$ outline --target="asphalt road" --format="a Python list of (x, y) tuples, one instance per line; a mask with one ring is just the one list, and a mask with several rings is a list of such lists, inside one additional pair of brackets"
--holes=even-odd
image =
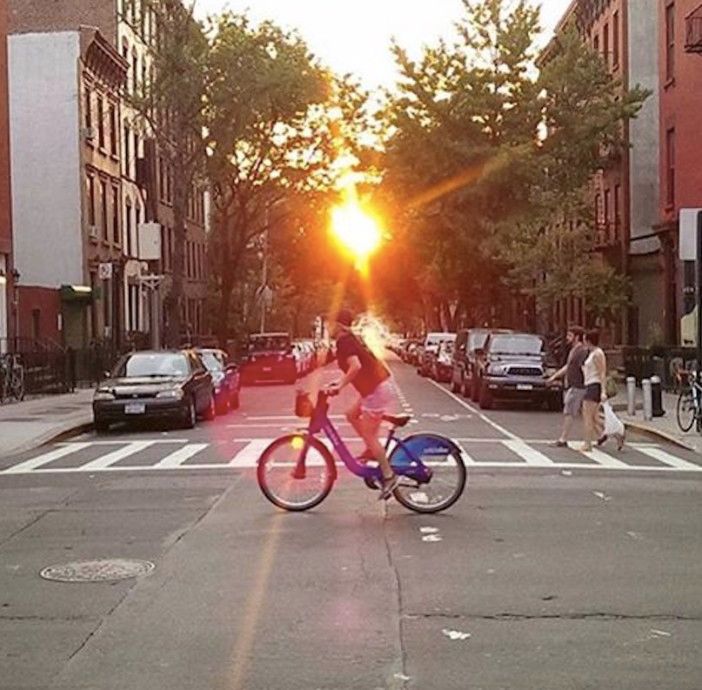
[[(411, 411), (418, 421), (409, 430), (435, 430), (459, 440), (469, 464), (469, 483), (463, 499), (448, 513), (430, 517), (411, 514), (395, 503), (383, 504), (356, 479), (342, 473), (329, 500), (307, 515), (278, 513), (260, 494), (254, 476), (255, 459), (270, 440), (301, 423), (292, 417), (293, 387), (271, 386), (244, 389), (241, 410), (190, 431), (151, 429), (85, 436), (0, 461), (0, 688), (285, 690), (411, 688), (419, 690), (612, 688), (689, 690), (702, 688), (702, 500), (702, 457), (649, 438), (637, 437), (622, 455), (610, 447), (589, 456), (547, 445), (558, 432), (560, 415), (526, 409), (499, 409), (485, 414), (396, 361), (397, 409)], [(42, 568), (82, 559), (143, 559), (156, 565), (150, 575), (114, 583), (57, 583), (40, 578)], [(342, 412), (346, 397), (336, 401), (334, 413)], [(351, 430), (338, 419), (342, 437)], [(315, 376), (331, 380), (332, 369)]]

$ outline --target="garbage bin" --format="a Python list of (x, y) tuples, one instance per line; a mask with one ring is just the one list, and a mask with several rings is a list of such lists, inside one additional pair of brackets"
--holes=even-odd
[(661, 378), (658, 376), (653, 376), (651, 379), (652, 412), (653, 418), (665, 416), (665, 412), (663, 408), (662, 397), (662, 389)]

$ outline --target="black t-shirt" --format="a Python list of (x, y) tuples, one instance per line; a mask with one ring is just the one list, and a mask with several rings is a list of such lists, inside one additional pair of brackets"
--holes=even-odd
[(350, 366), (349, 361), (351, 357), (358, 357), (362, 368), (351, 383), (363, 397), (370, 395), (382, 382), (390, 378), (390, 373), (386, 366), (369, 350), (362, 340), (349, 332), (340, 337), (337, 341), (337, 354), (338, 364), (344, 373), (348, 372)]
[(571, 348), (567, 362), (566, 387), (579, 388), (584, 388), (584, 376), (582, 368), (589, 354), (588, 349), (582, 344), (578, 343)]

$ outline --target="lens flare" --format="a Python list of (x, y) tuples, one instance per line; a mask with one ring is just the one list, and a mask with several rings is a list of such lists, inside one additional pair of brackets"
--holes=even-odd
[(291, 441), (291, 446), (293, 450), (301, 450), (304, 446), (304, 439), (299, 436), (295, 436)]
[(383, 233), (380, 222), (369, 210), (365, 208), (354, 198), (350, 198), (343, 204), (332, 209), (331, 216), (331, 232), (341, 247), (353, 257), (359, 267), (366, 265), (370, 256), (378, 250), (382, 241)]

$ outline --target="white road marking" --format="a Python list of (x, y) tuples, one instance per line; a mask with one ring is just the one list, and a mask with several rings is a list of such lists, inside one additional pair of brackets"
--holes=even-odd
[(506, 440), (502, 441), (503, 445), (513, 452), (521, 457), (528, 464), (536, 466), (553, 466), (554, 462), (541, 452), (533, 448), (521, 440)]
[(209, 444), (188, 444), (181, 448), (167, 455), (154, 466), (157, 468), (174, 468), (178, 467), (193, 456), (207, 448)]
[(642, 453), (662, 463), (681, 470), (690, 470), (699, 469), (697, 465), (681, 459), (668, 453), (660, 448), (650, 447), (642, 447), (637, 449)]
[(584, 456), (604, 467), (616, 469), (626, 468), (630, 466), (606, 453), (595, 448), (591, 451), (587, 452), (581, 450), (582, 444), (573, 442), (569, 443), (569, 447), (580, 452)]
[(144, 450), (153, 445), (153, 441), (132, 441), (126, 446), (98, 458), (82, 466), (82, 471), (91, 471), (105, 468), (121, 460)]
[(69, 447), (63, 446), (37, 456), (12, 467), (3, 470), (0, 474), (21, 474), (35, 470), (41, 466), (68, 455), (86, 448), (92, 445), (88, 442), (83, 443), (74, 443)]
[(429, 382), (444, 393), (473, 414), (477, 416), (483, 421), (508, 438), (514, 440), (522, 440), (517, 436), (492, 420), (480, 411), (467, 403), (456, 395), (452, 393), (441, 385), (430, 379)]
[(263, 451), (272, 443), (273, 439), (259, 439), (249, 443), (233, 457), (229, 463), (230, 467), (255, 467)]

